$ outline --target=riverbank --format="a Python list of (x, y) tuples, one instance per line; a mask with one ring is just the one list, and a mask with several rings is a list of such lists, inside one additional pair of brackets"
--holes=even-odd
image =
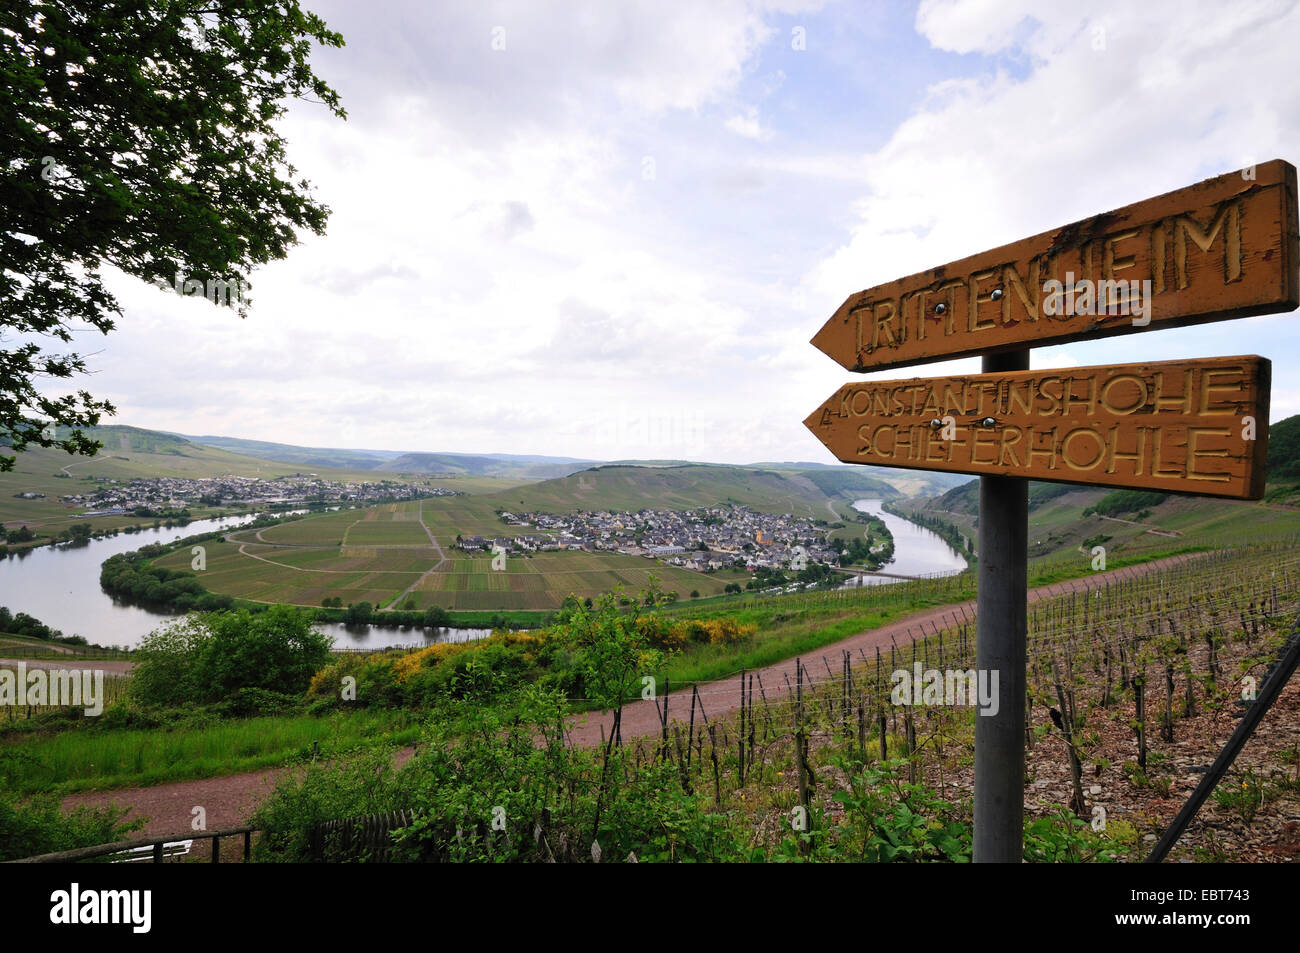
[(963, 572), (975, 563), (964, 548), (954, 544), (954, 539), (932, 527), (925, 521), (913, 518), (910, 514), (900, 510), (891, 502), (880, 500), (858, 500), (853, 504), (854, 508), (880, 519), (887, 526), (894, 540), (894, 558), (880, 568), (885, 572), (906, 577), (924, 577)]

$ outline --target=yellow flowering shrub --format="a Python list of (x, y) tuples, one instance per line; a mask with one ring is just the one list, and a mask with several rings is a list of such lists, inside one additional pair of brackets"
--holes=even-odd
[(636, 619), (636, 626), (639, 634), (652, 645), (666, 651), (682, 649), (688, 641), (687, 625), (661, 616), (643, 616)]
[(437, 666), (451, 657), (471, 649), (471, 643), (440, 643), (402, 655), (392, 663), (393, 673), (397, 682), (404, 683), (412, 676), (422, 669)]
[(307, 691), (308, 696), (315, 697), (331, 696), (336, 694), (341, 680), (344, 676), (358, 672), (367, 661), (367, 657), (362, 655), (342, 655), (316, 672), (311, 679)]
[(707, 641), (711, 644), (726, 644), (735, 642), (748, 637), (756, 631), (756, 625), (742, 625), (730, 618), (709, 619), (700, 624)]

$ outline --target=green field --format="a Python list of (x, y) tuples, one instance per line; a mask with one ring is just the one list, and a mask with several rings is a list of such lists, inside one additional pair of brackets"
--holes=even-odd
[(401, 711), (369, 711), (322, 717), (298, 714), (227, 721), (194, 727), (181, 725), (168, 730), (127, 728), (65, 731), (23, 738), (0, 746), (0, 753), (21, 750), (22, 758), (0, 759), (0, 782), (16, 793), (53, 792), (64, 794), (82, 790), (107, 789), (219, 776), (280, 766), (289, 760), (308, 760), (316, 743), (324, 756), (361, 747), (409, 744), (420, 734), (414, 718)]
[[(556, 608), (571, 594), (586, 599), (622, 586), (632, 597), (649, 586), (653, 574), (664, 588), (687, 600), (693, 590), (704, 596), (719, 594), (730, 577), (702, 574), (623, 554), (568, 551), (511, 554), (503, 570), (493, 569), (491, 555), (469, 555), (454, 547), (456, 535), (544, 535), (532, 527), (506, 527), (486, 500), (446, 497), (308, 517), (260, 530), (237, 531), (228, 535), (225, 542), (206, 543), (206, 569), (197, 574), (207, 590), (253, 601), (318, 607), (324, 599), (338, 597), (345, 604), (364, 602), (387, 607), (408, 590), (412, 609), (436, 607), (464, 611), (527, 610), (544, 611)], [(158, 559), (156, 565), (189, 572), (191, 555), (187, 548)], [(434, 534), (441, 549), (431, 544), (426, 528)]]
[(388, 521), (362, 520), (354, 523), (349, 527), (343, 541), (344, 547), (415, 546), (429, 546), (429, 537), (422, 524), (417, 522), (392, 520)]

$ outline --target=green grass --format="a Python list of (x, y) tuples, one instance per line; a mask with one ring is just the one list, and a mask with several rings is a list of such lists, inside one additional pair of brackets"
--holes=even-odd
[(415, 717), (403, 711), (365, 711), (319, 717), (304, 715), (259, 717), (218, 723), (198, 728), (67, 730), (51, 735), (22, 737), (17, 743), (0, 744), (0, 775), (7, 787), (21, 794), (41, 792), (70, 793), (87, 790), (104, 790), (220, 776), (273, 767), (308, 756), (317, 741), (323, 757), (359, 746), (413, 743), (420, 733)]
[[(773, 610), (750, 609), (732, 614), (738, 621), (759, 623), (760, 631), (748, 640), (731, 645), (705, 645), (694, 647), (675, 657), (658, 673), (660, 680), (669, 679), (670, 686), (718, 680), (738, 673), (741, 669), (754, 670), (805, 654), (940, 603), (921, 600), (900, 601), (897, 606), (863, 611), (847, 610), (821, 613), (804, 610), (788, 614)], [(770, 693), (775, 686), (765, 686)]]
[(366, 520), (354, 522), (349, 528), (343, 542), (345, 547), (393, 546), (429, 547), (429, 538), (422, 524), (416, 521), (398, 520)]

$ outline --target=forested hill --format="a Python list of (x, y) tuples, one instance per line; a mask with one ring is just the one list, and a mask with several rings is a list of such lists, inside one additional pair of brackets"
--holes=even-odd
[(1296, 415), (1270, 425), (1267, 464), (1269, 480), (1275, 482), (1292, 482), (1300, 480), (1300, 415)]

